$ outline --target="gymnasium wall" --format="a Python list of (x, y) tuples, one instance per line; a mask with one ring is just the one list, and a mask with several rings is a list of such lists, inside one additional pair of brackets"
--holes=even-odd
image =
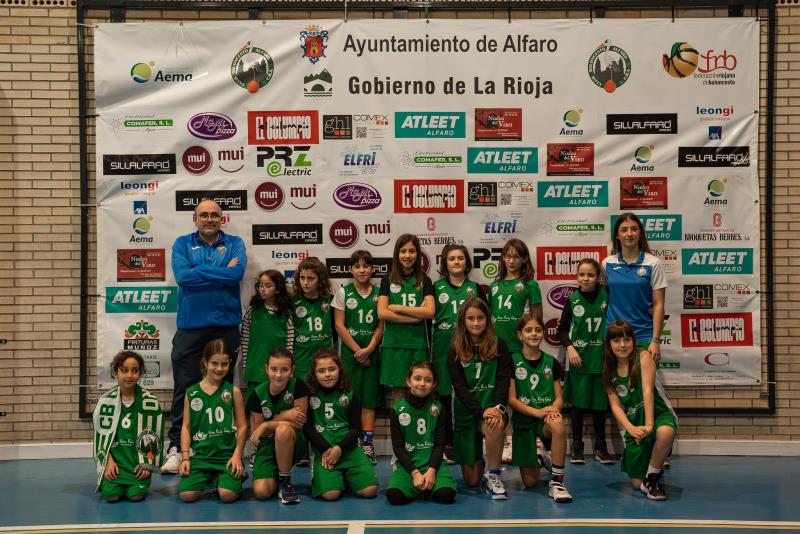
[[(63, 442), (87, 442), (90, 438), (90, 422), (79, 419), (80, 251), (80, 210), (77, 33), (74, 3), (68, 0), (0, 0), (0, 213), (7, 224), (0, 237), (0, 334), (10, 342), (0, 348), (0, 413), (0, 445)], [(793, 275), (800, 274), (800, 241), (792, 233), (800, 228), (800, 185), (791, 184), (791, 174), (800, 168), (800, 156), (793, 154), (800, 136), (800, 107), (790, 105), (790, 98), (800, 96), (800, 71), (791, 60), (800, 58), (800, 2), (783, 0), (778, 1), (774, 235), (763, 238), (775, 240), (775, 348), (777, 379), (777, 414), (772, 417), (681, 417), (680, 440), (800, 440), (800, 348), (795, 348), (800, 337), (790, 326), (798, 324), (793, 303), (800, 292), (789, 285)], [(668, 393), (677, 407), (714, 408), (766, 407), (766, 386), (731, 388), (671, 388)], [(152, 11), (128, 11), (127, 22), (215, 19), (248, 19), (248, 11)], [(761, 144), (758, 160), (760, 176), (764, 177), (764, 140), (766, 49), (766, 21), (762, 21)], [(294, 11), (260, 12), (263, 19), (310, 18), (342, 18), (341, 11)], [(513, 18), (586, 18), (586, 11), (512, 12)], [(507, 18), (508, 11), (434, 12), (436, 18)], [(90, 209), (89, 295), (95, 295), (95, 211)], [(95, 296), (89, 300), (89, 370), (95, 369)], [(672, 17), (671, 11), (612, 11), (607, 11), (608, 18)], [(677, 11), (676, 17), (727, 17), (727, 10)], [(350, 18), (393, 18), (392, 12), (350, 12)], [(90, 11), (88, 23), (109, 22), (109, 11)], [(89, 138), (90, 172), (94, 171), (93, 127), (90, 120)], [(97, 398), (94, 375), (87, 383), (89, 400)], [(386, 420), (380, 420), (378, 436), (387, 435)], [(86, 31), (89, 55), (92, 50), (92, 29)], [(408, 18), (418, 18), (422, 13), (409, 11)], [(162, 392), (161, 401), (169, 401), (169, 392)], [(745, 9), (745, 17), (760, 14)], [(90, 205), (95, 202), (92, 182)], [(762, 207), (766, 190), (761, 185)]]

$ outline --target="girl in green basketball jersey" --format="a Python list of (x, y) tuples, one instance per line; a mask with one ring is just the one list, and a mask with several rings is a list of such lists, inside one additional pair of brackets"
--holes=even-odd
[(514, 379), (510, 381), (509, 404), (514, 411), (512, 416), (513, 434), (513, 464), (519, 466), (523, 483), (528, 489), (538, 482), (539, 466), (536, 451), (536, 438), (550, 439), (552, 443), (552, 469), (553, 479), (549, 482), (548, 493), (557, 502), (571, 502), (572, 498), (564, 484), (564, 471), (566, 452), (566, 428), (561, 413), (563, 402), (561, 386), (562, 371), (560, 363), (551, 356), (539, 350), (544, 336), (544, 326), (540, 317), (530, 312), (523, 315), (517, 323), (517, 334), (522, 344), (522, 350), (512, 354), (514, 369)]
[[(504, 429), (508, 421), (506, 410), (512, 361), (504, 340), (496, 338), (487, 303), (477, 298), (469, 298), (460, 308), (455, 337), (448, 356), (448, 367), (454, 388), (454, 435), (459, 436), (454, 446), (454, 460), (461, 465), (463, 479), (468, 486), (476, 486), (481, 480), (482, 473), (486, 491), (493, 500), (508, 499), (507, 493), (501, 479), (501, 457)], [(486, 460), (488, 470), (483, 474), (482, 439), (486, 444)]]
[(240, 389), (225, 380), (231, 364), (231, 359), (221, 339), (215, 339), (205, 345), (201, 358), (202, 381), (187, 388), (184, 403), (184, 412), (181, 432), (180, 497), (185, 502), (194, 502), (200, 498), (204, 490), (216, 487), (220, 498), (224, 502), (232, 502), (238, 499), (241, 493), (241, 478), (244, 473), (242, 454), (247, 435), (247, 423)]
[(93, 415), (95, 433), (94, 446), (97, 474), (97, 488), (108, 503), (117, 502), (123, 497), (134, 502), (142, 501), (147, 495), (152, 478), (151, 473), (156, 471), (161, 456), (164, 430), (163, 414), (158, 400), (149, 392), (138, 385), (145, 367), (143, 357), (134, 351), (122, 351), (114, 356), (111, 365), (111, 375), (118, 380), (118, 385), (104, 394), (98, 402)]
[(605, 430), (606, 414), (609, 408), (608, 401), (602, 379), (603, 359), (603, 335), (608, 304), (608, 292), (600, 282), (601, 267), (593, 258), (584, 258), (577, 265), (577, 276), (578, 290), (570, 295), (562, 313), (558, 328), (558, 335), (562, 346), (566, 348), (568, 363), (565, 390), (566, 401), (571, 405), (572, 447), (571, 464), (584, 464), (583, 423), (584, 413), (591, 412), (595, 436), (594, 457), (599, 463), (608, 465), (615, 463), (606, 446)]
[[(521, 240), (513, 238), (506, 242), (501, 252), (498, 274), (490, 285), (490, 306), (497, 337), (506, 341), (510, 353), (521, 351), (521, 344), (516, 334), (516, 322), (528, 310), (541, 317), (543, 313), (541, 293), (539, 286), (534, 278), (535, 272), (527, 245)], [(512, 455), (511, 428), (509, 427), (505, 437), (502, 459), (503, 463), (511, 463)]]
[(378, 319), (376, 306), (379, 288), (371, 284), (370, 280), (374, 272), (372, 255), (367, 250), (357, 250), (350, 257), (350, 271), (354, 279), (353, 283), (341, 286), (334, 296), (333, 302), (335, 325), (339, 338), (339, 350), (347, 375), (350, 379), (355, 393), (362, 406), (361, 420), (362, 426), (361, 447), (374, 466), (377, 462), (373, 442), (375, 411), (379, 402), (379, 370), (380, 351), (376, 350), (383, 334), (383, 321)]
[(623, 434), (625, 447), (621, 461), (622, 470), (629, 475), (633, 487), (642, 490), (650, 500), (665, 500), (667, 496), (660, 481), (664, 460), (672, 447), (677, 427), (677, 418), (656, 376), (656, 365), (649, 351), (637, 349), (633, 327), (627, 321), (615, 320), (608, 326), (604, 347), (605, 355), (604, 382), (612, 411)]
[(311, 360), (315, 352), (321, 348), (332, 347), (333, 315), (331, 309), (332, 293), (330, 283), (325, 265), (317, 257), (310, 257), (300, 262), (293, 277), (294, 295), (293, 309), (294, 343), (295, 377), (304, 379), (311, 370)]
[(291, 352), (294, 339), (291, 299), (288, 293), (285, 279), (281, 273), (275, 270), (266, 270), (259, 274), (255, 286), (256, 293), (251, 299), (240, 326), (241, 342), (240, 346), (247, 389), (245, 393), (245, 406), (255, 387), (267, 381), (266, 364), (268, 355), (274, 348), (285, 348)]
[(378, 300), (378, 317), (385, 321), (382, 345), (380, 383), (391, 389), (390, 398), (392, 404), (402, 397), (406, 373), (412, 363), (429, 359), (428, 336), (425, 320), (434, 318), (435, 309), (433, 284), (423, 270), (420, 244), (418, 238), (412, 234), (402, 234), (395, 244), (390, 273), (381, 282)]
[(405, 504), (417, 498), (429, 498), (434, 501), (447, 504), (455, 502), (456, 486), (444, 457), (445, 439), (445, 412), (442, 405), (432, 394), (437, 385), (434, 367), (430, 362), (422, 361), (414, 364), (410, 367), (406, 380), (408, 388), (404, 397), (392, 406), (390, 426), (393, 451), (396, 459), (386, 494), (389, 503), (395, 505)]
[(306, 442), (302, 433), (302, 429), (307, 419), (308, 389), (303, 381), (293, 376), (294, 366), (291, 352), (286, 349), (276, 348), (271, 351), (267, 358), (266, 369), (267, 381), (256, 387), (248, 402), (252, 432), (250, 439), (256, 449), (253, 465), (253, 489), (255, 497), (259, 499), (269, 499), (278, 489), (278, 497), (282, 504), (299, 504), (299, 498), (291, 482), (291, 471), (293, 463), (306, 452)]
[(472, 269), (472, 262), (467, 248), (463, 245), (449, 244), (442, 249), (439, 273), (443, 277), (434, 284), (435, 308), (435, 315), (433, 323), (432, 348), (432, 359), (438, 379), (438, 395), (444, 410), (445, 438), (447, 449), (445, 458), (452, 454), (453, 435), (452, 428), (452, 383), (447, 367), (447, 357), (454, 334), (459, 308), (467, 298), (476, 297), (486, 300), (484, 292), (478, 284), (467, 277)]
[(318, 350), (312, 360), (312, 372), (307, 376), (310, 392), (309, 404), (311, 409), (304, 430), (312, 449), (312, 496), (326, 500), (337, 500), (347, 488), (359, 497), (372, 498), (377, 494), (378, 481), (371, 463), (357, 443), (361, 430), (361, 407), (354, 395), (340, 358), (333, 349), (324, 348)]

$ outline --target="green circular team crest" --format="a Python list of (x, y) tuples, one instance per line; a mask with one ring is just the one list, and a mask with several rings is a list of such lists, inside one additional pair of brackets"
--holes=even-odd
[(160, 454), (162, 445), (157, 434), (145, 428), (138, 436), (136, 442), (136, 448), (139, 453), (150, 461), (154, 461)]
[(274, 62), (268, 52), (260, 48), (253, 46), (248, 42), (234, 57), (231, 64), (230, 71), (232, 78), (235, 83), (249, 92), (254, 94), (269, 83), (274, 73)]
[(612, 93), (629, 79), (632, 67), (630, 58), (624, 50), (616, 46), (612, 45), (606, 40), (595, 49), (588, 61), (587, 68), (589, 76), (593, 83), (607, 92)]

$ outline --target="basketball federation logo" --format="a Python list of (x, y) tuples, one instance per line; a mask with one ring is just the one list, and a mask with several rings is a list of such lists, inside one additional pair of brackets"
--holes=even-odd
[(662, 64), (665, 71), (671, 76), (675, 78), (684, 78), (693, 74), (697, 67), (698, 61), (698, 52), (690, 43), (684, 42), (677, 42), (673, 44), (669, 54), (662, 55)]

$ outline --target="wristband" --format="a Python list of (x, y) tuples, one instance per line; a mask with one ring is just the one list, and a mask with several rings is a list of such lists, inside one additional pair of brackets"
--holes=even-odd
[(181, 465), (184, 462), (190, 462), (190, 459), (188, 458), (183, 459), (181, 461)]
[(660, 344), (661, 340), (661, 338), (659, 337), (652, 337), (650, 341), (651, 342), (655, 342), (659, 344)]

